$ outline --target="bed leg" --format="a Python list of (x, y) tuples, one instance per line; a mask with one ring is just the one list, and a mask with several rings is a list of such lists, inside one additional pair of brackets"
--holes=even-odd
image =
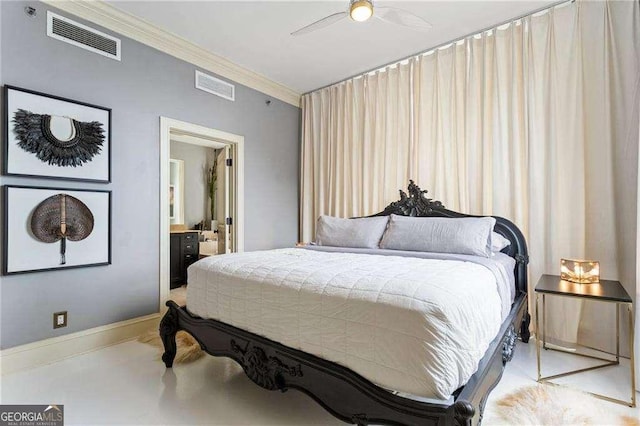
[(523, 343), (528, 343), (530, 337), (529, 324), (530, 326), (531, 317), (527, 310), (525, 312), (522, 321), (520, 333), (521, 339)]
[(466, 401), (458, 400), (453, 404), (454, 410), (454, 426), (471, 426), (474, 417), (476, 413), (476, 411), (472, 404)]
[(165, 364), (166, 368), (171, 368), (176, 355), (177, 349), (175, 337), (178, 330), (178, 315), (174, 306), (168, 305), (169, 309), (161, 320), (159, 328), (159, 333), (163, 343), (165, 351), (162, 356), (162, 359)]

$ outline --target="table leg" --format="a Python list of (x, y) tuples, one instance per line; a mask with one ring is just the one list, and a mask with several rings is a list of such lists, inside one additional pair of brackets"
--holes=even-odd
[(546, 296), (544, 293), (542, 296), (542, 337), (543, 349), (546, 349)]
[[(620, 336), (622, 325), (621, 305), (626, 305), (628, 310), (629, 324), (630, 376), (631, 400), (622, 400), (595, 393), (590, 394), (601, 399), (633, 407), (637, 406), (637, 399), (635, 389), (636, 384), (635, 375), (635, 366), (634, 337), (635, 333), (634, 324), (634, 306), (632, 302), (612, 301), (616, 308), (616, 359), (611, 361), (610, 357), (604, 358), (589, 354), (569, 351), (553, 347), (546, 347), (546, 301), (545, 294), (542, 292), (542, 311), (540, 314), (540, 294), (536, 292), (535, 303), (536, 352), (537, 364), (537, 382), (543, 382), (547, 381), (554, 384), (551, 380), (567, 376), (616, 365), (620, 365)], [(565, 372), (549, 376), (543, 377), (541, 373), (541, 348), (549, 350), (572, 354), (605, 362), (605, 363), (589, 367)], [(542, 315), (542, 327), (540, 327), (540, 315)]]
[(537, 367), (538, 381), (540, 381), (542, 376), (541, 375), (540, 347), (541, 341), (541, 331), (539, 327), (539, 314), (538, 310), (539, 300), (539, 294), (536, 293), (535, 304), (535, 317), (536, 325), (535, 323), (536, 335), (536, 345)]
[(631, 386), (631, 407), (636, 407), (635, 375), (635, 364), (634, 341), (634, 320), (633, 303), (628, 303), (629, 331), (630, 353)]
[(616, 360), (619, 364), (620, 358), (620, 304), (616, 303), (615, 305), (616, 313)]

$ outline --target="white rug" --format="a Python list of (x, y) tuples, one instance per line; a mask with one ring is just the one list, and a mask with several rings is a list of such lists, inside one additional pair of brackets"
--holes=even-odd
[(482, 421), (483, 426), (504, 425), (516, 425), (520, 426), (531, 425), (557, 426), (566, 425), (603, 425), (640, 426), (640, 420), (620, 415), (610, 408), (611, 403), (600, 400), (586, 393), (559, 386), (544, 384), (538, 384), (519, 389), (494, 402), (491, 407), (492, 415), (487, 417)]
[[(180, 364), (186, 364), (197, 360), (203, 357), (205, 353), (201, 348), (198, 342), (188, 333), (182, 330), (177, 332), (176, 337), (177, 352), (173, 363)], [(159, 360), (164, 350), (164, 346), (157, 330), (151, 330), (138, 337), (139, 342), (151, 345), (156, 347), (159, 349), (158, 358)]]
[[(189, 363), (197, 360), (205, 355), (199, 344), (191, 335), (184, 331), (178, 331), (176, 336), (177, 354), (174, 363), (181, 364)], [(138, 337), (139, 342), (148, 344), (156, 347), (160, 349), (158, 358), (159, 360), (164, 350), (163, 344), (157, 329), (149, 331)], [(182, 286), (171, 290), (169, 298), (181, 306), (186, 305), (186, 286)]]
[(186, 297), (187, 289), (186, 285), (170, 290), (170, 299), (177, 303), (180, 307), (186, 305)]

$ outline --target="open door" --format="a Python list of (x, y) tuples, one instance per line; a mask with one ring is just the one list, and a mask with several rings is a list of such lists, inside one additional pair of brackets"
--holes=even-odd
[(218, 182), (217, 198), (216, 202), (219, 207), (217, 210), (218, 232), (218, 254), (224, 254), (234, 252), (233, 239), (233, 219), (231, 215), (231, 198), (232, 200), (231, 188), (233, 188), (234, 181), (232, 152), (231, 147), (227, 145), (220, 153), (217, 158)]
[(233, 235), (234, 231), (233, 222), (233, 218), (231, 214), (231, 201), (232, 199), (231, 188), (233, 188), (233, 179), (234, 177), (233, 168), (232, 149), (228, 144), (224, 149), (225, 163), (224, 173), (225, 175), (225, 190), (224, 188), (225, 196), (225, 208), (224, 206), (225, 214), (225, 253), (231, 253), (235, 251), (233, 244)]

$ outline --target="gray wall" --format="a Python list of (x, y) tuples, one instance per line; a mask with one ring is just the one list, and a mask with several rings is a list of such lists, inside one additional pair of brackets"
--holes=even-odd
[[(194, 89), (194, 66), (126, 38), (122, 39), (122, 62), (112, 60), (46, 37), (46, 12), (49, 7), (41, 3), (0, 2), (0, 82), (112, 108), (112, 184), (85, 184), (57, 180), (2, 177), (0, 183), (81, 188), (109, 189), (113, 191), (112, 265), (107, 266), (2, 277), (0, 288), (0, 347), (5, 348), (157, 312), (158, 307), (159, 249), (159, 116), (165, 116), (245, 136), (245, 250), (292, 246), (297, 240), (298, 206), (299, 131), (300, 109), (274, 99), (268, 107), (265, 102), (268, 96), (242, 86), (236, 86), (236, 101), (232, 102)], [(69, 311), (69, 327), (57, 330), (52, 330), (52, 313), (61, 310)], [(27, 4), (37, 7), (37, 16), (31, 19), (22, 11)]]
[(196, 224), (203, 220), (209, 226), (207, 221), (211, 220), (210, 204), (208, 186), (208, 171), (215, 161), (215, 150), (212, 148), (186, 143), (170, 141), (170, 158), (184, 161), (184, 224), (191, 228)]

